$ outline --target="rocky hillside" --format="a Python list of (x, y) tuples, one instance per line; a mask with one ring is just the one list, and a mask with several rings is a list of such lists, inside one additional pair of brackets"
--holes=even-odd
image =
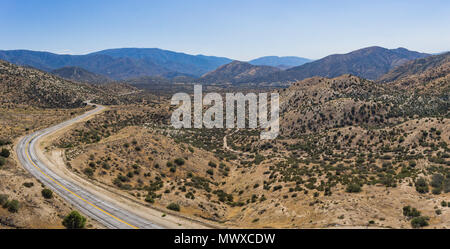
[(251, 82), (255, 78), (259, 77), (263, 77), (272, 73), (281, 71), (279, 69), (274, 67), (268, 66), (254, 66), (249, 63), (237, 61), (233, 61), (233, 62), (222, 66), (213, 71), (203, 75), (200, 79), (201, 82), (210, 83), (244, 83)]
[(379, 78), (378, 82), (382, 83), (393, 82), (393, 81), (406, 78), (412, 75), (425, 73), (426, 71), (433, 70), (438, 71), (437, 68), (443, 65), (450, 63), (450, 51), (448, 53), (437, 55), (411, 61), (404, 64), (395, 68), (386, 74)]
[(410, 118), (428, 116), (448, 116), (448, 98), (440, 94), (424, 95), (418, 92), (411, 93), (396, 88), (392, 85), (383, 85), (351, 75), (344, 75), (339, 77), (331, 79), (316, 77), (297, 82), (288, 88), (280, 91), (281, 97), (282, 132), (289, 134), (314, 132), (325, 129), (343, 127), (353, 125), (358, 125), (366, 127), (383, 127), (400, 123)]
[(135, 90), (135, 88), (124, 85), (113, 85), (97, 86), (69, 81), (63, 79), (36, 69), (23, 67), (19, 66), (0, 60), (0, 96), (1, 94), (0, 104), (30, 105), (35, 107), (54, 108), (71, 108), (81, 106), (84, 101), (92, 99), (97, 99), (108, 102), (112, 102), (117, 99), (118, 95)]
[(65, 79), (78, 82), (81, 82), (93, 84), (102, 84), (106, 83), (111, 82), (111, 79), (102, 75), (96, 74), (88, 71), (82, 68), (76, 67), (64, 67), (52, 71), (51, 73)]
[(422, 59), (419, 59), (405, 64), (396, 68), (380, 78), (379, 82), (384, 83), (397, 89), (401, 89), (413, 91), (418, 91), (422, 93), (442, 94), (448, 96), (450, 91), (450, 53), (445, 53), (447, 54), (438, 55)]

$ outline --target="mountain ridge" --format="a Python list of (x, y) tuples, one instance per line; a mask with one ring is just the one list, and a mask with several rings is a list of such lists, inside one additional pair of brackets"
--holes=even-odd
[(117, 80), (147, 76), (157, 76), (167, 74), (185, 74), (194, 75), (198, 77), (222, 65), (232, 61), (231, 59), (220, 57), (197, 55), (196, 56), (159, 49), (141, 49), (126, 48), (118, 49), (104, 50), (84, 55), (61, 55), (48, 52), (44, 52), (27, 50), (0, 50), (0, 59), (22, 66), (29, 66), (49, 72), (56, 69), (69, 66), (80, 67), (93, 73), (99, 74)]
[(265, 56), (249, 61), (248, 63), (258, 66), (270, 66), (277, 67), (284, 70), (284, 69), (288, 69), (294, 67), (299, 66), (312, 61), (312, 60), (306, 58), (293, 56)]
[(428, 54), (411, 51), (404, 48), (388, 49), (378, 46), (374, 46), (356, 50), (345, 54), (333, 54), (312, 62), (280, 72), (261, 78), (255, 80), (259, 82), (278, 82), (289, 81), (293, 82), (316, 76), (330, 78), (334, 78), (344, 74), (350, 74), (367, 79), (374, 80), (383, 75), (393, 68), (407, 62), (408, 61), (429, 56)]

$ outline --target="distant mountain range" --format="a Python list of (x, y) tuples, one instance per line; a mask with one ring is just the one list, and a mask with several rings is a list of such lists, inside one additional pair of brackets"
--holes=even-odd
[(255, 82), (274, 82), (297, 81), (316, 76), (331, 78), (337, 77), (344, 74), (350, 74), (367, 79), (374, 80), (385, 74), (397, 66), (399, 66), (411, 60), (427, 57), (429, 54), (410, 51), (404, 48), (392, 49), (388, 49), (380, 47), (368, 47), (345, 54), (337, 54), (328, 56), (322, 59), (318, 60), (296, 67), (287, 70), (274, 73), (260, 78), (254, 79)]
[(144, 49), (134, 48), (124, 48), (122, 49), (113, 49), (101, 51), (85, 55), (60, 55), (47, 52), (40, 52), (25, 50), (20, 50), (0, 51), (0, 59), (8, 61), (15, 64), (29, 66), (49, 72), (64, 67), (79, 67), (94, 73), (103, 75), (115, 80), (120, 80), (145, 76), (184, 75), (191, 75), (197, 77), (215, 69), (220, 66), (231, 62), (231, 59), (219, 57), (199, 55), (191, 55), (153, 48)]
[(66, 79), (83, 82), (98, 83), (106, 82), (107, 79), (131, 82), (138, 84), (141, 79), (147, 84), (152, 84), (156, 82), (160, 84), (181, 83), (202, 83), (206, 84), (225, 83), (238, 84), (253, 83), (268, 83), (272, 84), (293, 82), (316, 76), (332, 78), (346, 74), (350, 74), (367, 79), (376, 80), (396, 67), (404, 64), (412, 60), (424, 58), (431, 55), (408, 50), (404, 48), (390, 49), (379, 47), (368, 47), (345, 54), (336, 54), (314, 61), (299, 57), (279, 57), (273, 56), (263, 57), (247, 62), (234, 61), (228, 58), (202, 55), (191, 55), (153, 48), (126, 48), (105, 50), (84, 55), (61, 55), (45, 52), (40, 52), (25, 50), (0, 51), (0, 58), (15, 64), (29, 66), (52, 73)]
[(272, 56), (265, 56), (267, 57), (262, 57), (249, 61), (250, 64), (260, 66), (270, 66), (279, 68), (284, 70), (290, 68), (294, 67), (299, 66), (312, 61), (312, 60), (306, 58), (291, 56), (284, 57)]

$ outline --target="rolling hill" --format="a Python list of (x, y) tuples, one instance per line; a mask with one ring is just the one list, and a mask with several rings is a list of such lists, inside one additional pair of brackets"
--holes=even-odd
[(436, 55), (425, 58), (414, 60), (397, 67), (381, 77), (378, 81), (382, 83), (391, 82), (401, 79), (406, 78), (412, 75), (419, 74), (426, 72), (426, 71), (435, 69), (445, 64), (450, 63), (450, 52), (442, 54)]
[(70, 81), (61, 78), (43, 71), (31, 68), (18, 66), (5, 61), (0, 60), (0, 96), (3, 96), (0, 100), (0, 105), (6, 104), (9, 105), (30, 105), (35, 107), (52, 108), (72, 108), (82, 106), (84, 101), (92, 99), (96, 99), (102, 102), (118, 103), (117, 97), (124, 93), (137, 90), (129, 86), (117, 84), (109, 85), (109, 84), (98, 86)]
[(65, 79), (74, 81), (78, 82), (82, 82), (94, 84), (102, 84), (106, 83), (111, 82), (111, 79), (110, 79), (105, 76), (93, 73), (86, 70), (82, 68), (76, 67), (65, 67), (51, 71), (51, 73)]
[(446, 53), (412, 61), (396, 68), (380, 78), (379, 83), (385, 83), (392, 88), (405, 90), (422, 93), (443, 95), (448, 97), (450, 93), (450, 53)]
[(213, 71), (206, 74), (201, 77), (200, 81), (204, 83), (240, 83), (249, 82), (258, 77), (263, 77), (269, 74), (280, 71), (280, 69), (274, 67), (268, 66), (254, 66), (249, 63), (237, 61), (234, 61), (230, 63), (222, 66)]

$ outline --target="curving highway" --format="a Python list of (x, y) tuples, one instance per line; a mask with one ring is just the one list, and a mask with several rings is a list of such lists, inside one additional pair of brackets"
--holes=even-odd
[(105, 200), (100, 197), (95, 195), (76, 183), (66, 179), (53, 172), (37, 155), (36, 149), (41, 139), (82, 120), (98, 113), (102, 111), (105, 107), (97, 105), (96, 108), (77, 117), (54, 126), (34, 133), (24, 137), (19, 142), (16, 148), (16, 152), (19, 160), (23, 167), (44, 184), (58, 194), (84, 214), (104, 225), (105, 227), (115, 229), (136, 229), (140, 228), (149, 229), (157, 229), (164, 228), (119, 206)]

